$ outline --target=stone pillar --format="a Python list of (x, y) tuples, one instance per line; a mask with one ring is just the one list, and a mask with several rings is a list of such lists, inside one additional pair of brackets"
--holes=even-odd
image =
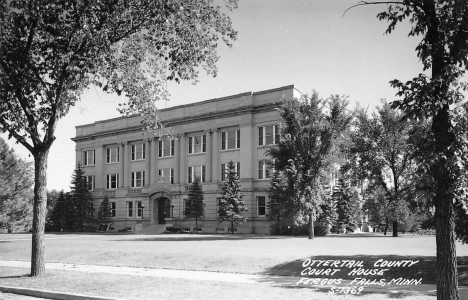
[(151, 139), (149, 138), (148, 137), (145, 141), (145, 165), (144, 169), (145, 175), (145, 181), (143, 184), (143, 186), (149, 186), (150, 184), (150, 167), (152, 162), (151, 157)]
[(157, 157), (158, 157), (157, 153), (159, 145), (159, 143), (157, 139), (156, 138), (152, 138), (151, 145), (150, 165), (150, 179), (149, 184), (151, 185), (157, 182)]
[(125, 170), (124, 166), (125, 162), (125, 153), (124, 146), (125, 148), (125, 143), (120, 143), (119, 145), (118, 143), (119, 151), (119, 188), (123, 188), (124, 186), (124, 175)]
[[(220, 180), (220, 166), (219, 162), (220, 152), (219, 131), (218, 129), (214, 129), (212, 135), (212, 182), (219, 182)], [(242, 148), (242, 143), (241, 146)]]
[(179, 168), (180, 180), (180, 184), (186, 184), (187, 182), (187, 174), (188, 170), (187, 165), (187, 150), (186, 143), (187, 137), (185, 133), (183, 133), (182, 135), (181, 133), (180, 144), (180, 151), (178, 152), (180, 157), (180, 164)]
[(174, 151), (175, 155), (174, 160), (175, 164), (174, 165), (174, 182), (175, 184), (179, 184), (180, 182), (180, 149), (181, 147), (180, 146), (181, 138), (179, 138), (175, 140), (175, 147)]
[(206, 147), (205, 166), (206, 164), (205, 170), (206, 168), (206, 175), (205, 173), (206, 179), (205, 177), (206, 182), (212, 182), (212, 140), (211, 129), (205, 132), (207, 138), (206, 139), (207, 142)]
[(130, 168), (130, 150), (129, 152), (130, 147), (129, 142), (125, 142), (124, 151), (124, 156), (123, 154), (124, 162), (124, 169), (123, 184), (124, 188), (128, 188), (130, 186), (129, 177), (128, 179)]

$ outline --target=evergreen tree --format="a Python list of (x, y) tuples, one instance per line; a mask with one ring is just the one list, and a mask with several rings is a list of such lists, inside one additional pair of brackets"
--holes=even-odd
[(75, 230), (84, 231), (85, 224), (93, 221), (92, 213), (94, 212), (92, 195), (89, 190), (89, 187), (87, 183), (84, 175), (84, 171), (80, 163), (79, 163), (74, 171), (74, 174), (72, 175), (71, 190), (70, 195), (73, 208), (73, 229)]
[(101, 225), (107, 226), (111, 224), (112, 224), (112, 216), (111, 205), (107, 196), (106, 194), (100, 204), (100, 205), (97, 216), (97, 220), (96, 221)]
[(205, 211), (204, 194), (198, 178), (196, 176), (194, 182), (190, 186), (189, 190), (188, 197), (185, 208), (183, 214), (185, 218), (194, 218), (196, 225), (196, 233), (198, 233), (198, 218), (201, 218), (204, 214)]
[(223, 184), (223, 194), (219, 202), (219, 208), (218, 212), (221, 222), (226, 221), (231, 222), (231, 233), (234, 233), (234, 223), (238, 224), (238, 223), (242, 221), (246, 221), (246, 218), (242, 216), (242, 213), (246, 212), (247, 210), (242, 200), (243, 196), (239, 179), (236, 172), (234, 163), (231, 160), (226, 167), (226, 179)]
[(338, 217), (337, 221), (340, 227), (344, 229), (346, 234), (349, 231), (353, 232), (358, 225), (356, 218), (359, 208), (359, 195), (355, 188), (351, 187), (345, 187), (341, 192), (336, 206), (337, 210)]
[(73, 231), (74, 229), (74, 222), (75, 208), (73, 199), (70, 193), (71, 192), (66, 192), (65, 195), (64, 208), (63, 212), (64, 212), (60, 220), (60, 224), (61, 228), (65, 231)]
[(63, 229), (62, 224), (62, 218), (64, 217), (65, 213), (66, 203), (65, 194), (63, 190), (59, 192), (59, 194), (51, 211), (48, 222), (51, 229), (51, 230), (55, 230), (60, 231), (60, 229)]

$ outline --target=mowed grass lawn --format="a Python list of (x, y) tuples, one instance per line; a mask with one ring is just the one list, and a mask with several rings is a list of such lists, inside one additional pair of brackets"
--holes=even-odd
[[(253, 235), (114, 235), (86, 234), (46, 234), (46, 262), (173, 269), (214, 271), (218, 272), (299, 276), (303, 269), (302, 262), (308, 258), (326, 260), (364, 260), (366, 267), (371, 268), (378, 259), (393, 260), (417, 260), (421, 261), (410, 268), (393, 268), (386, 273), (388, 277), (423, 278), (422, 283), (435, 283), (436, 274), (435, 265), (435, 257), (436, 253), (434, 236), (406, 235), (396, 238), (380, 235), (343, 235), (327, 237), (320, 237), (310, 241), (304, 237), (277, 237)], [(69, 271), (49, 271), (47, 277), (42, 279), (24, 277), (28, 270), (16, 268), (2, 268), (0, 272), (0, 285), (36, 287), (42, 289), (66, 291), (96, 295), (103, 295), (126, 299), (151, 299), (157, 297), (164, 299), (216, 298), (227, 299), (294, 299), (306, 297), (310, 299), (347, 299), (337, 296), (301, 288), (270, 287), (263, 285), (186, 281), (162, 278), (151, 278), (96, 274), (79, 274)], [(12, 235), (2, 234), (0, 238), (0, 260), (12, 260), (29, 261), (31, 256), (31, 246), (30, 235)], [(468, 245), (457, 244), (457, 250), (461, 285), (468, 285)], [(359, 299), (388, 299), (393, 295), (361, 295)], [(433, 299), (433, 297), (416, 295), (405, 295), (402, 299)], [(333, 277), (347, 278), (347, 272), (341, 272)]]

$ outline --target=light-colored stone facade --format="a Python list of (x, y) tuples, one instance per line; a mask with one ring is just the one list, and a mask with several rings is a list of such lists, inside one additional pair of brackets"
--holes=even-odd
[(269, 184), (268, 174), (261, 162), (267, 158), (265, 153), (269, 146), (275, 139), (275, 127), (281, 120), (276, 108), (280, 106), (282, 97), (293, 98), (294, 86), (286, 86), (280, 88), (257, 92), (250, 92), (161, 110), (162, 123), (171, 128), (175, 140), (171, 141), (142, 131), (139, 117), (109, 119), (76, 127), (76, 137), (72, 139), (76, 144), (76, 162), (82, 164), (88, 179), (93, 181), (94, 208), (96, 213), (105, 193), (113, 204), (114, 223), (112, 229), (116, 231), (125, 228), (137, 232), (160, 232), (169, 226), (178, 227), (193, 231), (195, 227), (195, 221), (183, 219), (184, 200), (187, 196), (189, 181), (194, 176), (202, 176), (205, 206), (205, 217), (198, 221), (198, 226), (203, 233), (228, 233), (229, 223), (217, 220), (217, 198), (221, 197), (222, 189), (218, 186), (222, 178), (222, 165), (232, 160), (238, 163), (244, 199), (248, 211), (244, 215), (249, 220), (236, 226), (238, 233), (269, 233), (269, 222), (266, 216), (267, 192)]

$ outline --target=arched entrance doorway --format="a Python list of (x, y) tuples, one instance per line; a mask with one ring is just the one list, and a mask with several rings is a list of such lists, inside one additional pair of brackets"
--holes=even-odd
[(152, 220), (152, 225), (165, 224), (167, 223), (168, 219), (172, 218), (171, 203), (171, 196), (169, 192), (165, 190), (156, 192), (150, 196), (151, 205), (153, 210), (151, 211), (152, 215), (151, 222)]
[(158, 209), (157, 216), (157, 224), (166, 224), (166, 219), (171, 217), (170, 214), (170, 199), (163, 197), (164, 198), (159, 198), (154, 201), (157, 201), (157, 211)]

